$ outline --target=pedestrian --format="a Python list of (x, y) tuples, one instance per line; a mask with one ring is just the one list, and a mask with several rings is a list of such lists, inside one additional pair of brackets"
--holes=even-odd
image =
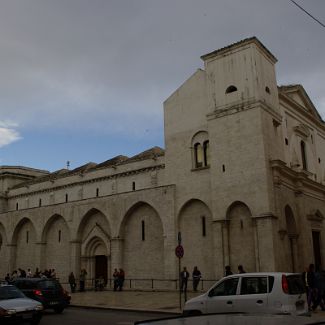
[(231, 268), (228, 264), (226, 267), (225, 265), (225, 276), (233, 275), (233, 271), (232, 273)]
[(319, 267), (316, 267), (315, 276), (315, 286), (314, 299), (312, 307), (312, 310), (315, 311), (318, 306), (320, 306), (323, 312), (325, 310), (325, 306), (323, 301), (324, 283), (324, 279), (322, 273), (319, 265)]
[(68, 279), (70, 286), (72, 294), (73, 293), (75, 292), (76, 284), (76, 282), (75, 277), (73, 272), (71, 272)]
[(83, 292), (85, 289), (85, 283), (87, 272), (85, 269), (82, 269), (80, 273), (79, 283), (80, 285), (80, 292)]
[(120, 267), (118, 274), (118, 286), (120, 292), (121, 290), (122, 292), (124, 283), (125, 277), (125, 273), (123, 269), (121, 268)]
[(182, 292), (186, 292), (187, 290), (187, 284), (189, 276), (189, 272), (188, 272), (186, 267), (184, 267), (182, 272), (180, 272), (180, 291)]
[(238, 272), (239, 274), (246, 273), (246, 272), (243, 267), (242, 265), (238, 265)]
[(199, 269), (195, 266), (192, 273), (193, 285), (193, 290), (196, 291), (197, 291), (197, 288), (201, 278), (201, 273)]
[(313, 310), (312, 309), (312, 304), (315, 305), (317, 292), (316, 281), (315, 272), (315, 268), (314, 264), (310, 264), (306, 275), (307, 281), (307, 302), (309, 311)]
[(113, 276), (114, 292), (115, 291), (118, 289), (119, 283), (119, 273), (117, 269), (115, 267), (114, 271)]
[(38, 267), (37, 267), (34, 274), (34, 278), (40, 278), (40, 272)]
[(8, 285), (10, 283), (11, 279), (10, 275), (11, 274), (7, 273), (5, 279), (5, 280), (7, 283)]
[(26, 276), (29, 278), (32, 278), (32, 273), (30, 268), (28, 268)]

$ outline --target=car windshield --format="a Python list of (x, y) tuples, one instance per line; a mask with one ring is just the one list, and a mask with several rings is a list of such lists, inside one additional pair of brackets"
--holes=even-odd
[(19, 298), (23, 298), (25, 297), (23, 293), (20, 290), (13, 286), (2, 286), (4, 287), (0, 287), (0, 300), (14, 299)]

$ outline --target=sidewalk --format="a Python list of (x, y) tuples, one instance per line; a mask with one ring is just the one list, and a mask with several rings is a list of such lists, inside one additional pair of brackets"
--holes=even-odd
[[(71, 306), (74, 306), (90, 308), (98, 308), (117, 309), (126, 310), (147, 311), (154, 312), (177, 313), (181, 313), (179, 298), (179, 292), (174, 291), (170, 292), (144, 291), (129, 291), (129, 290), (118, 292), (120, 291), (115, 292), (111, 290), (105, 290), (103, 291), (95, 291), (77, 292), (71, 294)], [(186, 297), (189, 299), (200, 294), (200, 292), (195, 293), (193, 292), (189, 292)], [(184, 295), (182, 295), (182, 308), (184, 304)]]
[[(106, 290), (102, 291), (94, 291), (78, 292), (71, 294), (71, 306), (74, 306), (86, 308), (93, 308), (114, 309), (127, 310), (142, 311), (167, 313), (177, 314), (181, 313), (179, 297), (179, 292), (173, 291), (164, 292), (152, 291), (130, 291), (128, 290), (119, 292), (115, 292), (111, 290)], [(325, 312), (318, 309), (317, 311), (312, 313), (312, 319), (317, 319), (320, 317), (325, 318)], [(204, 292), (188, 292), (187, 299), (194, 297), (203, 293)], [(184, 295), (182, 295), (182, 308), (184, 305)]]

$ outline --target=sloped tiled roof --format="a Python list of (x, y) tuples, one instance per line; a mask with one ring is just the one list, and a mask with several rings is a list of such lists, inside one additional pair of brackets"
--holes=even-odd
[(201, 56), (201, 60), (205, 60), (216, 55), (218, 55), (231, 49), (237, 47), (253, 42), (254, 42), (260, 46), (274, 62), (277, 62), (277, 60), (275, 56), (262, 44), (256, 36), (252, 36), (254, 37), (247, 38), (240, 41), (227, 46), (216, 50)]
[(148, 159), (153, 159), (164, 155), (165, 151), (161, 148), (156, 146), (129, 158), (127, 156), (121, 155), (115, 157), (98, 164), (91, 162), (76, 168), (72, 170), (65, 169), (61, 169), (43, 176), (37, 177), (31, 180), (15, 185), (10, 189), (15, 189), (33, 184), (35, 184), (53, 180), (64, 177), (73, 176), (71, 175), (87, 173), (88, 171), (95, 170), (102, 168), (115, 166)]
[(110, 167), (121, 163), (127, 160), (128, 158), (129, 157), (122, 155), (120, 155), (105, 161), (96, 165), (95, 168), (96, 169), (102, 168), (105, 167)]
[(164, 149), (161, 148), (157, 146), (154, 147), (132, 157), (126, 160), (122, 163), (120, 164), (124, 164), (132, 162), (139, 161), (143, 160), (156, 158), (162, 156), (164, 156), (165, 152)]

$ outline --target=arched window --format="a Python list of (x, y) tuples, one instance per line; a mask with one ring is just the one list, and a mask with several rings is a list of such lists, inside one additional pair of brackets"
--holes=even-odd
[(203, 156), (202, 147), (200, 143), (196, 143), (194, 146), (195, 165), (196, 168), (202, 167), (203, 165)]
[(230, 85), (226, 90), (225, 94), (226, 92), (226, 94), (231, 93), (237, 91), (237, 89), (234, 85)]
[(301, 150), (301, 154), (302, 162), (303, 170), (307, 170), (307, 164), (306, 149), (306, 145), (304, 141), (302, 141), (300, 142)]
[(209, 166), (210, 164), (210, 157), (209, 144), (209, 140), (207, 140), (203, 143), (203, 147), (204, 161), (204, 166)]

